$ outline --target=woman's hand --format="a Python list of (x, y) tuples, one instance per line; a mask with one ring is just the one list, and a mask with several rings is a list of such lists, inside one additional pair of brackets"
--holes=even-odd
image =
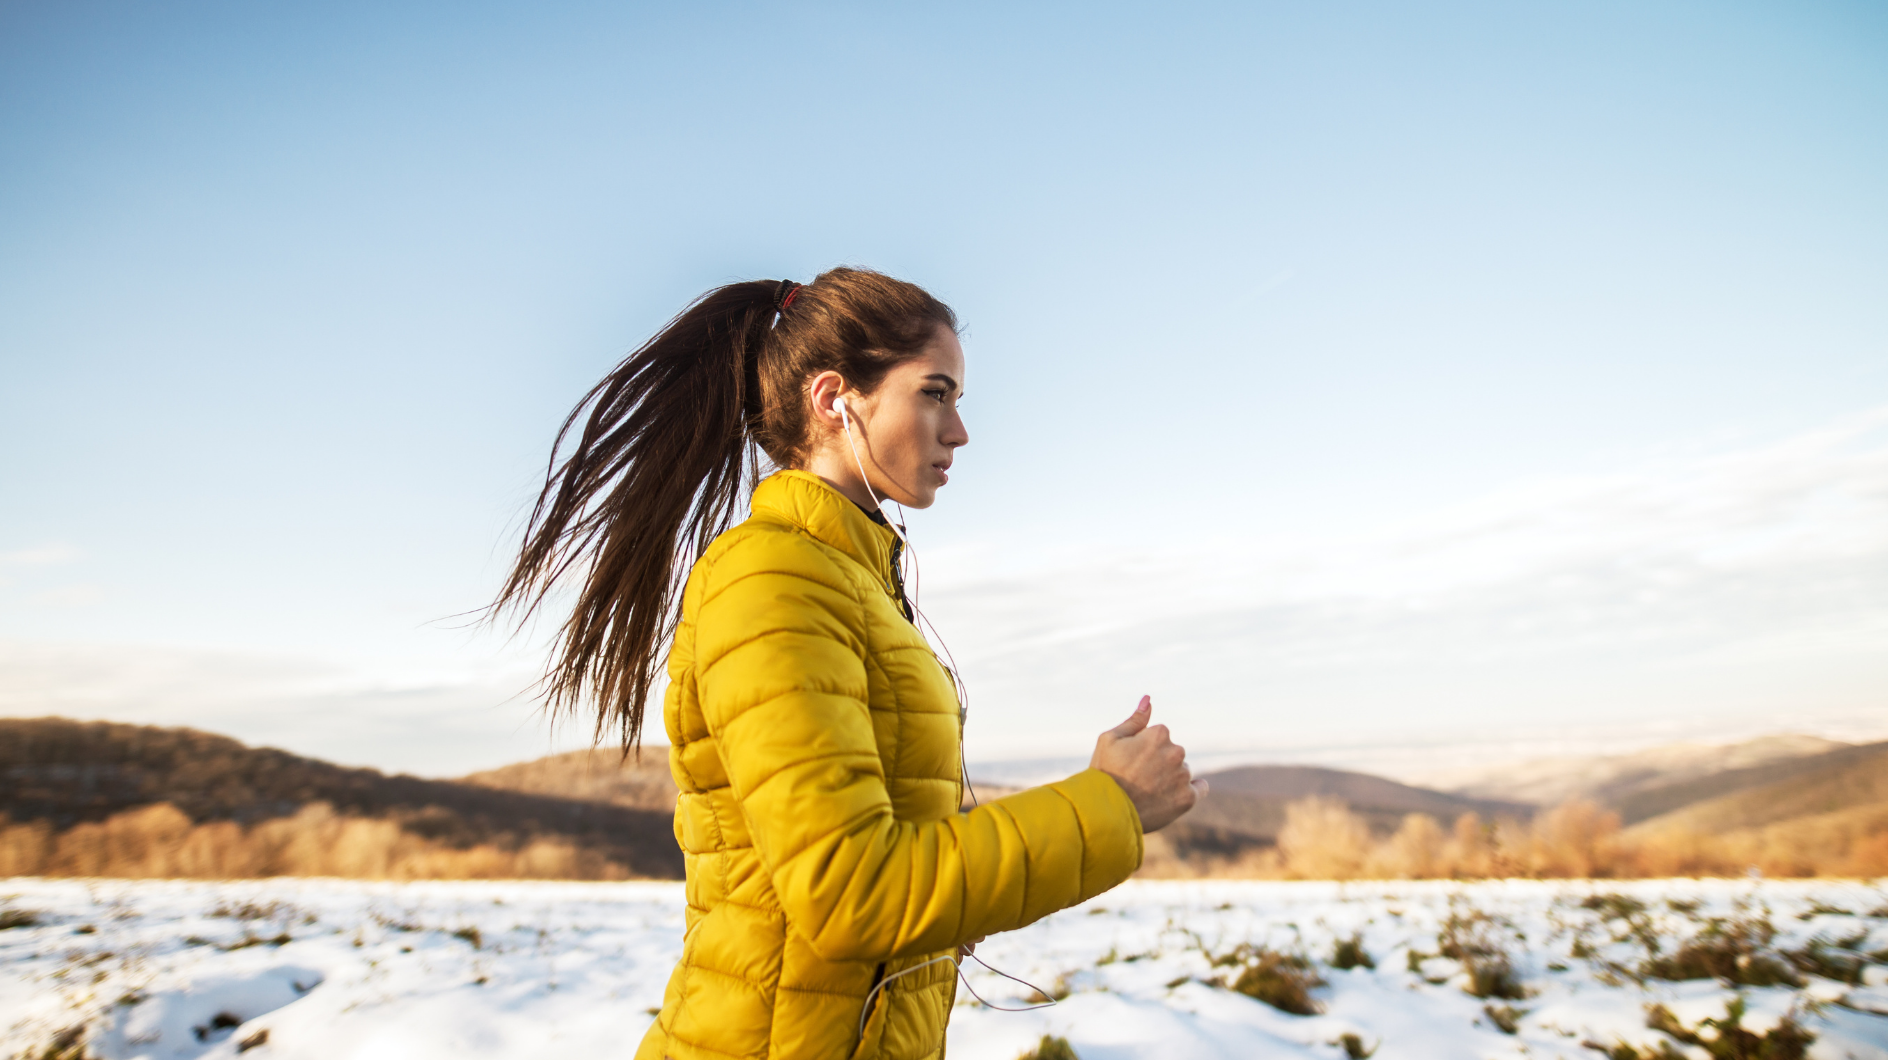
[(958, 957), (959, 961), (973, 954), (977, 945), (985, 940), (986, 936), (979, 936), (976, 938), (968, 941), (958, 947)]
[(1166, 725), (1148, 725), (1151, 714), (1151, 697), (1143, 696), (1135, 711), (1126, 722), (1100, 735), (1090, 766), (1112, 776), (1128, 794), (1138, 812), (1144, 834), (1154, 832), (1187, 813), (1208, 791), (1207, 781), (1193, 779), (1185, 763), (1185, 750), (1172, 742)]

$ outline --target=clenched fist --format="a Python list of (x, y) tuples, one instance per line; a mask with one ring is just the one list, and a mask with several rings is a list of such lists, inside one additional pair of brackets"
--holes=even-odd
[(1139, 815), (1144, 834), (1154, 832), (1187, 813), (1208, 791), (1207, 781), (1193, 779), (1185, 762), (1185, 749), (1172, 742), (1166, 725), (1150, 725), (1152, 699), (1144, 695), (1130, 719), (1100, 735), (1090, 766), (1111, 775), (1129, 795)]

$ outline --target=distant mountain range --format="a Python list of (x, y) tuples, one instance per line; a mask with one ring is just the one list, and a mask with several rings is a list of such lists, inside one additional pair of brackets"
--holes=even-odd
[(682, 859), (673, 839), (671, 813), (595, 800), (349, 768), (268, 748), (251, 748), (227, 737), (191, 730), (43, 718), (0, 720), (0, 813), (15, 822), (45, 821), (59, 832), (138, 807), (168, 802), (195, 823), (230, 821), (243, 824), (290, 816), (312, 803), (325, 803), (342, 815), (397, 822), (402, 829), (450, 848), (464, 849), (487, 843), (514, 847), (535, 838), (554, 838), (601, 854), (641, 876), (679, 877)]
[(1464, 795), (1549, 806), (1580, 797), (1604, 805), (1621, 807), (1638, 793), (1763, 765), (1801, 760), (1850, 745), (1814, 736), (1787, 733), (1727, 744), (1679, 743), (1622, 754), (1538, 758), (1414, 777), (1418, 783)]
[[(15, 823), (38, 820), (60, 831), (149, 804), (170, 803), (195, 822), (232, 821), (245, 824), (288, 816), (313, 803), (326, 803), (338, 813), (383, 820), (450, 847), (509, 846), (546, 836), (596, 852), (642, 876), (675, 877), (682, 867), (669, 820), (676, 797), (664, 747), (650, 746), (636, 760), (612, 750), (579, 751), (532, 760), (451, 780), (432, 780), (351, 769), (194, 730), (43, 719), (0, 719), (0, 813)], [(1436, 790), (1358, 772), (1299, 765), (1244, 766), (1208, 774), (1212, 794), (1194, 812), (1161, 834), (1159, 856), (1184, 862), (1234, 858), (1275, 844), (1291, 802), (1315, 795), (1344, 803), (1379, 837), (1392, 833), (1408, 814), (1426, 814), (1447, 827), (1462, 814), (1526, 821), (1546, 805), (1525, 796), (1588, 799), (1619, 814), (1632, 836), (1687, 832), (1715, 835), (1792, 826), (1794, 821), (1859, 835), (1888, 830), (1888, 744), (1849, 745), (1808, 737), (1778, 737), (1723, 747), (1684, 746), (1609, 758), (1561, 759), (1458, 777), (1456, 791)], [(1015, 789), (978, 784), (984, 802)]]
[(1705, 835), (1778, 825), (1793, 820), (1888, 803), (1888, 742), (1854, 745), (1808, 736), (1772, 736), (1724, 746), (1674, 745), (1625, 755), (1554, 759), (1498, 767), (1442, 780), (1461, 794), (1516, 798), (1552, 794), (1555, 801), (1581, 797), (1618, 812), (1623, 823), (1641, 832), (1682, 827)]
[(1643, 792), (1628, 800), (1622, 814), (1631, 826), (1630, 833), (1645, 835), (1682, 832), (1723, 835), (1779, 828), (1803, 831), (1832, 827), (1862, 834), (1883, 834), (1888, 821), (1888, 742), (1842, 748), (1794, 760), (1734, 770)]

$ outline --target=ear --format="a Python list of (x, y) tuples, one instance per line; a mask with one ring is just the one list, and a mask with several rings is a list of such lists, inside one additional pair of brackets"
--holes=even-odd
[[(808, 394), (814, 417), (820, 422), (836, 430), (843, 429), (845, 419), (839, 408), (845, 404), (844, 395), (850, 391), (840, 373), (828, 370), (815, 375), (808, 383)], [(856, 410), (846, 405), (846, 412), (851, 413)]]

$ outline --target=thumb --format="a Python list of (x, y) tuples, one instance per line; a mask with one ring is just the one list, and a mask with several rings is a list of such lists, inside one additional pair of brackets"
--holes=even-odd
[(1132, 737), (1145, 729), (1151, 716), (1151, 698), (1144, 695), (1134, 711), (1127, 720), (1110, 730), (1108, 734), (1119, 738)]

